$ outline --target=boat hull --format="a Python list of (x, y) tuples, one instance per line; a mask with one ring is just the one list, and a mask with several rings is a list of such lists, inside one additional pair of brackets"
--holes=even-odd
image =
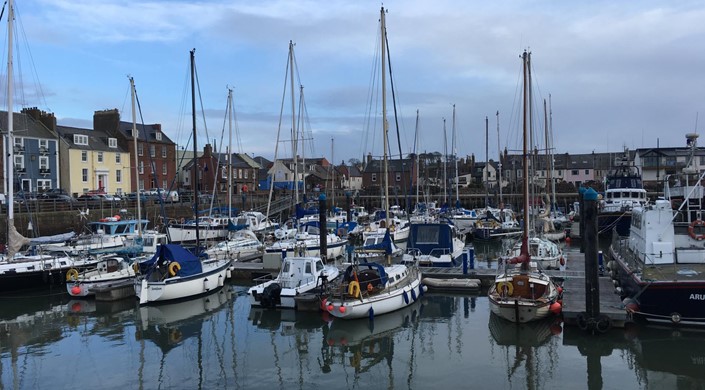
[(135, 291), (140, 304), (144, 304), (182, 299), (198, 296), (212, 292), (222, 287), (226, 278), (226, 275), (231, 262), (228, 260), (218, 260), (210, 262), (204, 262), (203, 267), (203, 272), (198, 274), (182, 278), (178, 276), (168, 278), (162, 281), (149, 281), (143, 278), (139, 278), (135, 279)]

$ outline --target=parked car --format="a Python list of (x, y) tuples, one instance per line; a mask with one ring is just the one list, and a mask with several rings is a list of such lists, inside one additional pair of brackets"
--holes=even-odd
[(102, 199), (102, 200), (112, 202), (117, 202), (121, 200), (121, 198), (120, 197), (108, 194), (98, 194), (96, 195)]
[(49, 199), (54, 198), (59, 195), (64, 195), (68, 196), (69, 194), (64, 190), (60, 188), (53, 188), (55, 189), (50, 189), (44, 192), (39, 195), (39, 198), (44, 199)]
[(76, 199), (79, 201), (87, 202), (91, 201), (96, 202), (100, 202), (102, 198), (98, 195), (87, 193), (81, 195)]
[(78, 200), (66, 194), (58, 194), (50, 198), (49, 199), (49, 200), (54, 201), (59, 201), (69, 203), (74, 203), (78, 202)]
[[(129, 193), (124, 197), (129, 201), (136, 201), (137, 199), (137, 194), (135, 193)], [(149, 198), (147, 194), (143, 192), (140, 192), (140, 201), (142, 202), (146, 202)]]

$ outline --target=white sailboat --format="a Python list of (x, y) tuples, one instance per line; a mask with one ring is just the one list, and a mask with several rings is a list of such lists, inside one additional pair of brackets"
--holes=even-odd
[[(421, 273), (416, 264), (409, 265), (399, 264), (383, 266), (377, 263), (351, 264), (344, 273), (341, 286), (341, 291), (328, 297), (326, 305), (326, 310), (335, 317), (344, 319), (363, 318), (368, 317), (372, 319), (376, 316), (398, 310), (413, 304), (424, 293), (425, 287), (421, 283)], [(385, 57), (387, 53), (385, 49), (386, 43), (385, 11), (383, 6), (380, 11), (381, 37), (382, 107), (384, 150), (384, 176), (385, 202), (387, 221), (386, 227), (389, 227), (389, 207), (387, 201), (388, 197), (387, 140), (388, 126), (386, 118), (386, 103), (385, 78), (386, 66)]]
[[(135, 290), (140, 304), (145, 304), (193, 297), (213, 292), (223, 286), (231, 260), (227, 258), (202, 260), (198, 257), (181, 246), (173, 244), (168, 244), (159, 247), (157, 252), (151, 259), (139, 263), (139, 274), (135, 280)], [(197, 155), (197, 144), (195, 94), (195, 50), (191, 50), (190, 54), (191, 74), (193, 137), (194, 159)], [(195, 230), (196, 244), (195, 252), (199, 250), (200, 240), (197, 221)], [(197, 199), (196, 188), (194, 184), (194, 199)], [(194, 173), (192, 177), (196, 178), (195, 169), (196, 164), (194, 164)]]

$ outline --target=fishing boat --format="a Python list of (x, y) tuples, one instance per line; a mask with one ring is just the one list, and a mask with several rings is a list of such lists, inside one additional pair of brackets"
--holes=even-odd
[[(493, 284), (489, 287), (488, 296), (492, 313), (511, 322), (522, 323), (538, 320), (560, 311), (560, 304), (557, 302), (560, 296), (560, 291), (551, 278), (540, 270), (536, 262), (532, 260), (529, 250), (529, 223), (524, 223), (519, 255), (511, 258), (499, 258), (498, 273)], [(527, 144), (527, 125), (528, 121), (527, 96), (528, 89), (527, 72), (530, 54), (525, 51), (522, 56), (523, 62), (524, 79), (523, 152), (523, 177), (529, 177), (529, 156)], [(524, 221), (529, 221), (529, 180), (524, 180), (523, 188), (524, 210)]]
[(340, 272), (335, 265), (325, 265), (320, 257), (285, 257), (283, 261), (279, 274), (273, 279), (266, 280), (250, 288), (248, 294), (251, 306), (261, 306), (267, 308), (296, 308), (296, 297), (323, 287), (338, 277)]
[[(173, 244), (159, 245), (157, 252), (149, 260), (137, 263), (139, 274), (135, 279), (135, 291), (141, 305), (156, 302), (160, 302), (194, 297), (210, 293), (222, 287), (231, 263), (229, 258), (201, 260), (198, 256), (179, 245)], [(193, 92), (192, 100), (194, 159), (197, 155), (197, 143), (195, 97), (195, 92)], [(195, 50), (191, 50), (190, 56), (192, 91), (195, 90), (195, 64), (194, 60)], [(198, 224), (196, 224), (195, 236), (196, 241), (195, 254), (200, 252), (200, 240)], [(194, 200), (197, 200), (196, 190), (194, 185)], [(193, 177), (198, 177), (195, 173), (195, 163)]]
[[(636, 319), (668, 324), (701, 326), (705, 325), (705, 216), (702, 207), (702, 173), (692, 168), (697, 134), (688, 134), (688, 144), (692, 144), (691, 155), (685, 168), (680, 174), (665, 178), (665, 189), (666, 199), (658, 199), (654, 203), (632, 208), (630, 230), (628, 238), (614, 233), (610, 251), (610, 260), (607, 264), (607, 268), (627, 311)], [(678, 209), (672, 210), (673, 199), (667, 196), (675, 193), (686, 194)], [(676, 179), (687, 186), (676, 189), (670, 188), (669, 181)]]
[(629, 236), (632, 211), (634, 207), (642, 207), (648, 202), (646, 190), (643, 188), (641, 172), (633, 163), (629, 156), (629, 152), (626, 148), (623, 155), (615, 162), (615, 166), (605, 178), (605, 187), (604, 198), (599, 201), (597, 218), (598, 222), (598, 233), (609, 235), (614, 228), (620, 236)]

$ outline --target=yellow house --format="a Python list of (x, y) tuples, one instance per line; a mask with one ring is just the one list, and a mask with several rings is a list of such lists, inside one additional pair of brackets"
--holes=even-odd
[(63, 126), (56, 126), (59, 137), (61, 187), (71, 194), (77, 196), (92, 190), (102, 190), (109, 194), (121, 194), (130, 192), (131, 182), (130, 152), (121, 149), (116, 139), (101, 131)]

